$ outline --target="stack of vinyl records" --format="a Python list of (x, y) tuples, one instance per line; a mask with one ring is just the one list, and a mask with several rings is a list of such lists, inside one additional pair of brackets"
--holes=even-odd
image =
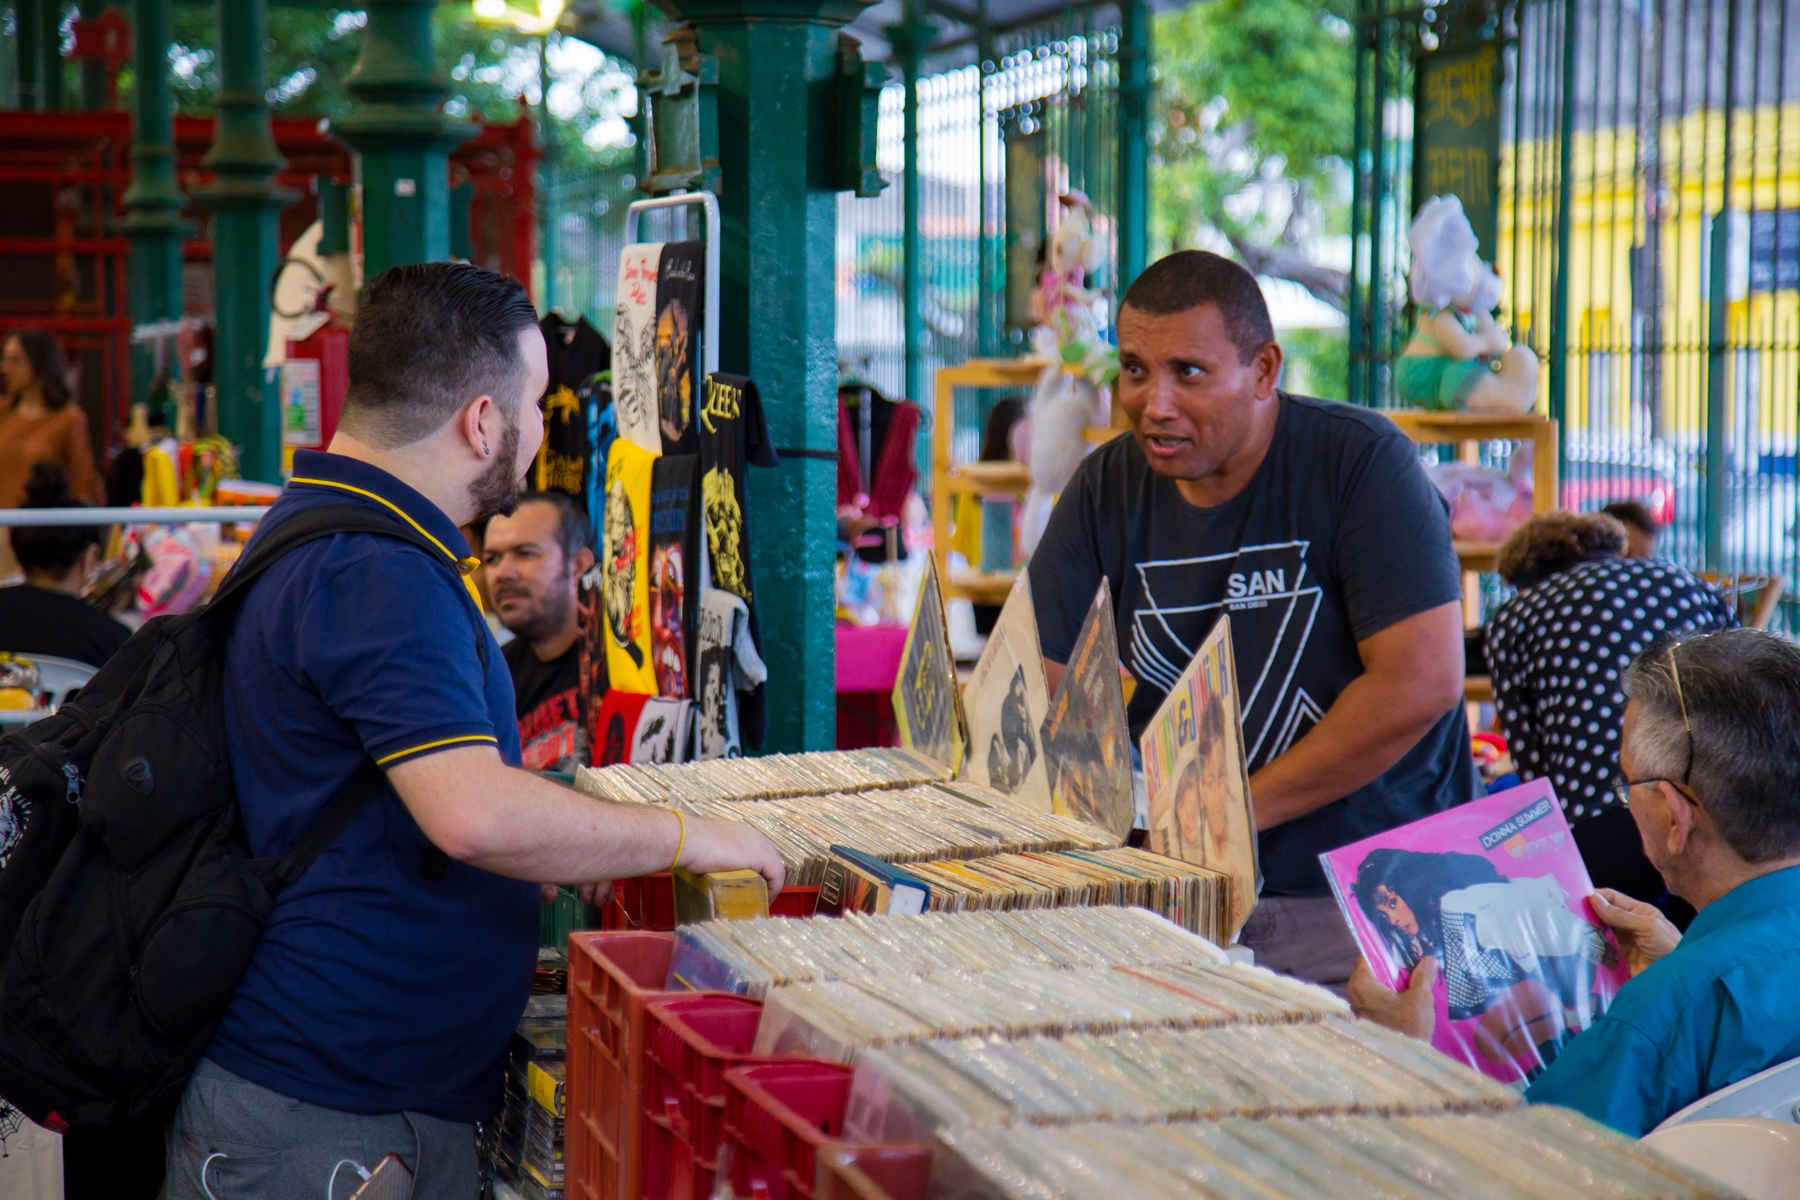
[(540, 947), (533, 982), (532, 995), (565, 995), (567, 991), (568, 963), (564, 953), (553, 947)]
[(901, 1044), (859, 1053), (849, 1109), (857, 1136), (873, 1142), (912, 1142), (926, 1139), (940, 1129), (995, 1123), (1057, 1124), (1082, 1121), (1141, 1122), (1340, 1113), (1386, 1116), (1511, 1108), (1520, 1102), (1517, 1092), (1410, 1039), (1371, 1024), (1333, 1019), (1310, 1024), (1241, 1024), (1210, 1028), (1161, 1029), (1014, 1039), (972, 1038)]
[(1724, 1200), (1737, 1194), (1568, 1109), (1534, 1106), (1497, 1113), (1417, 1116), (1394, 1119), (1362, 1116), (1249, 1119), (1139, 1126), (1079, 1125), (1067, 1128), (990, 1125), (943, 1132), (929, 1193), (941, 1200), (1060, 1200), (1064, 1197), (1151, 1196), (1173, 1200), (1345, 1200), (1349, 1197), (1380, 1197), (1384, 1200), (1508, 1200), (1526, 1196), (1578, 1200)]
[(542, 994), (532, 998), (511, 1043), (502, 1111), (496, 1123), (492, 1151), (498, 1174), (526, 1200), (561, 1200), (563, 1193), (563, 1157), (564, 1137), (563, 1090), (566, 1059), (566, 996)]
[(773, 798), (754, 803), (716, 799), (678, 799), (668, 802), (688, 815), (744, 821), (760, 829), (775, 846), (784, 864), (789, 884), (812, 887), (822, 882), (833, 844), (848, 845), (892, 864), (984, 857), (1005, 853), (1113, 848), (1119, 840), (1094, 826), (1070, 818), (1029, 811), (976, 784), (927, 785), (852, 793), (830, 793)]
[(754, 758), (717, 759), (683, 764), (621, 764), (600, 768), (583, 767), (577, 771), (576, 790), (599, 799), (619, 802), (668, 803), (679, 800), (721, 799), (756, 800), (837, 792), (852, 792), (896, 788), (951, 779), (949, 768), (917, 750), (902, 748), (875, 748), (862, 750), (777, 754)]
[(1141, 907), (1077, 907), (1056, 909), (882, 916), (848, 913), (842, 918), (765, 918), (695, 924), (679, 928), (667, 984), (670, 989), (717, 990), (761, 997), (771, 988), (828, 979), (851, 979), (900, 973), (922, 976), (948, 971), (972, 973), (1030, 967), (1060, 968), (1177, 963), (1224, 964), (1224, 956), (1212, 943)]
[(958, 972), (924, 976), (885, 976), (798, 984), (768, 990), (753, 1052), (758, 1055), (799, 1055), (850, 1063), (863, 1048), (952, 1037), (987, 1035), (1010, 1038), (1133, 1029), (1206, 1027), (1243, 1023), (1271, 1024), (1312, 1022), (1349, 1014), (1347, 1004), (1326, 990), (1258, 968), (1201, 964), (1163, 964), (1137, 967), (1059, 969), (1039, 967), (970, 974)]
[(930, 910), (949, 912), (1025, 909), (1102, 904), (1125, 904), (1147, 908), (1221, 945), (1229, 940), (1229, 875), (1135, 848), (1106, 850), (1005, 854), (974, 860), (912, 863), (905, 870), (930, 888)]

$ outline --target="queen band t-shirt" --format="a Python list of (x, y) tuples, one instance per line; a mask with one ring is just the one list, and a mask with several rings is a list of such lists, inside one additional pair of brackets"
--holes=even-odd
[[(1065, 663), (1101, 577), (1111, 582), (1121, 660), (1138, 682), (1127, 713), (1137, 738), (1222, 612), (1230, 615), (1249, 771), (1258, 771), (1305, 736), (1363, 669), (1356, 643), (1408, 617), (1459, 599), (1462, 589), (1445, 506), (1422, 469), (1414, 446), (1385, 416), (1350, 405), (1279, 393), (1280, 412), (1268, 454), (1247, 486), (1226, 503), (1203, 509), (1183, 499), (1174, 481), (1154, 473), (1134, 435), (1119, 436), (1087, 457), (1061, 496), (1029, 567), (1043, 654)], [(1466, 801), (1476, 793), (1466, 720), (1459, 703), (1387, 772), (1341, 799), (1259, 835), (1266, 893), (1319, 896), (1329, 891), (1316, 855)]]

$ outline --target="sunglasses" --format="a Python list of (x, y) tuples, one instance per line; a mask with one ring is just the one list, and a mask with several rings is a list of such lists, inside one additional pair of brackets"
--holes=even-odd
[(1631, 789), (1642, 785), (1665, 782), (1669, 783), (1698, 808), (1700, 803), (1689, 784), (1694, 755), (1694, 737), (1680, 682), (1676, 646), (1671, 646), (1667, 654), (1672, 683), (1682, 717), (1687, 746), (1685, 767), (1680, 778), (1666, 777), (1651, 777), (1635, 780), (1626, 780), (1622, 774), (1615, 777), (1611, 790), (1616, 799), (1623, 805), (1629, 806)]

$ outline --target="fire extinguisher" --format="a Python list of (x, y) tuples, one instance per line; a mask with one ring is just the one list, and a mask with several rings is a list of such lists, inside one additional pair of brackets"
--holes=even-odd
[(286, 342), (286, 357), (280, 372), (283, 443), (286, 457), (295, 449), (323, 449), (331, 442), (341, 414), (348, 381), (348, 329), (328, 306), (329, 286), (319, 291), (313, 310), (295, 323)]

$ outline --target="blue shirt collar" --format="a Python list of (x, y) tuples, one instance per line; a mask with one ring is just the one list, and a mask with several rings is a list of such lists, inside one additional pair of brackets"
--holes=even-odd
[(471, 553), (468, 543), (458, 528), (442, 510), (409, 485), (374, 465), (352, 458), (323, 451), (302, 449), (295, 452), (290, 488), (372, 499), (411, 521), (430, 537), (441, 543), (447, 555), (454, 560), (466, 560)]
[(1696, 939), (1746, 920), (1763, 916), (1773, 909), (1800, 908), (1800, 866), (1792, 866), (1744, 881), (1698, 912), (1682, 940)]

